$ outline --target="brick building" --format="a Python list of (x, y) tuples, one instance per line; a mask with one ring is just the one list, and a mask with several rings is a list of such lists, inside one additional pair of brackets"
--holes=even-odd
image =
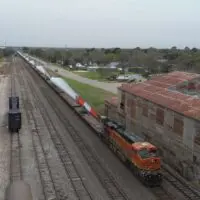
[(173, 166), (184, 176), (192, 180), (200, 180), (199, 174), (200, 170), (200, 91), (200, 75), (196, 74), (181, 72), (173, 72), (165, 75), (154, 77), (153, 79), (137, 84), (124, 84), (118, 88), (118, 99), (106, 100), (105, 103), (105, 114), (125, 124), (128, 131), (134, 132), (156, 145), (160, 148), (160, 152), (163, 157), (164, 161)]

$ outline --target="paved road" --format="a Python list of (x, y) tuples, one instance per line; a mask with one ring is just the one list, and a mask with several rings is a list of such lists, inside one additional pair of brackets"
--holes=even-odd
[(117, 94), (117, 87), (118, 87), (122, 84), (120, 83), (112, 83), (100, 82), (96, 80), (92, 80), (87, 78), (82, 77), (78, 75), (68, 71), (56, 66), (49, 63), (47, 63), (37, 58), (34, 58), (35, 60), (39, 62), (46, 67), (52, 70), (58, 69), (58, 74), (62, 76), (76, 80), (83, 83), (88, 84), (95, 87), (100, 88), (112, 93)]

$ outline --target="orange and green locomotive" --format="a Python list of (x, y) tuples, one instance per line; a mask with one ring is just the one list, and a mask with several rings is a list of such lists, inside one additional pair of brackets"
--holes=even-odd
[(132, 169), (134, 173), (145, 185), (152, 186), (158, 186), (162, 183), (161, 162), (160, 158), (158, 155), (158, 150), (155, 146), (148, 142), (146, 142), (141, 138), (134, 134), (127, 133), (124, 126), (121, 125), (105, 117), (102, 121), (104, 130), (101, 134), (102, 139), (107, 143), (114, 153), (118, 155), (122, 161), (126, 163)]

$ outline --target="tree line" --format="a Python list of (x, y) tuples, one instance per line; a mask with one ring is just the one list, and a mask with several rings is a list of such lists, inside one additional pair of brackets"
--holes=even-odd
[(123, 49), (119, 48), (103, 49), (105, 48), (99, 49), (94, 48), (76, 49), (40, 48), (32, 48), (24, 47), (23, 51), (30, 54), (41, 58), (49, 62), (56, 63), (61, 63), (63, 66), (74, 65), (78, 62), (82, 64), (88, 65), (96, 63), (97, 65), (104, 66), (112, 62), (119, 62), (119, 67), (126, 68), (142, 68), (151, 73), (159, 73), (168, 72), (173, 70), (190, 71), (200, 73), (200, 50), (196, 48), (191, 49), (187, 47), (184, 49), (178, 49), (175, 46), (169, 49), (158, 49), (151, 47), (152, 48), (143, 49), (138, 47), (133, 49)]
[(11, 55), (16, 52), (12, 49), (14, 48), (7, 47), (9, 48), (0, 49), (0, 58), (6, 57)]

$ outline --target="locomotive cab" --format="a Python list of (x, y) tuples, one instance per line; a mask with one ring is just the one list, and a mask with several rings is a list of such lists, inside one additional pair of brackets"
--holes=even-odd
[(101, 117), (102, 126), (102, 130), (101, 136), (113, 151), (119, 156), (122, 161), (127, 163), (132, 169), (136, 176), (139, 177), (144, 184), (150, 186), (159, 186), (162, 181), (162, 175), (160, 171), (161, 167), (161, 162), (158, 153), (157, 148), (150, 143), (144, 141), (146, 140), (133, 133), (127, 132), (125, 126), (106, 117)]
[(148, 185), (160, 185), (160, 184), (162, 180), (162, 176), (160, 171), (161, 169), (161, 162), (160, 157), (159, 157), (157, 148), (153, 145), (147, 142), (137, 142), (131, 145), (134, 152), (133, 157), (133, 164), (134, 162), (137, 166), (139, 170), (140, 175), (145, 181)]

